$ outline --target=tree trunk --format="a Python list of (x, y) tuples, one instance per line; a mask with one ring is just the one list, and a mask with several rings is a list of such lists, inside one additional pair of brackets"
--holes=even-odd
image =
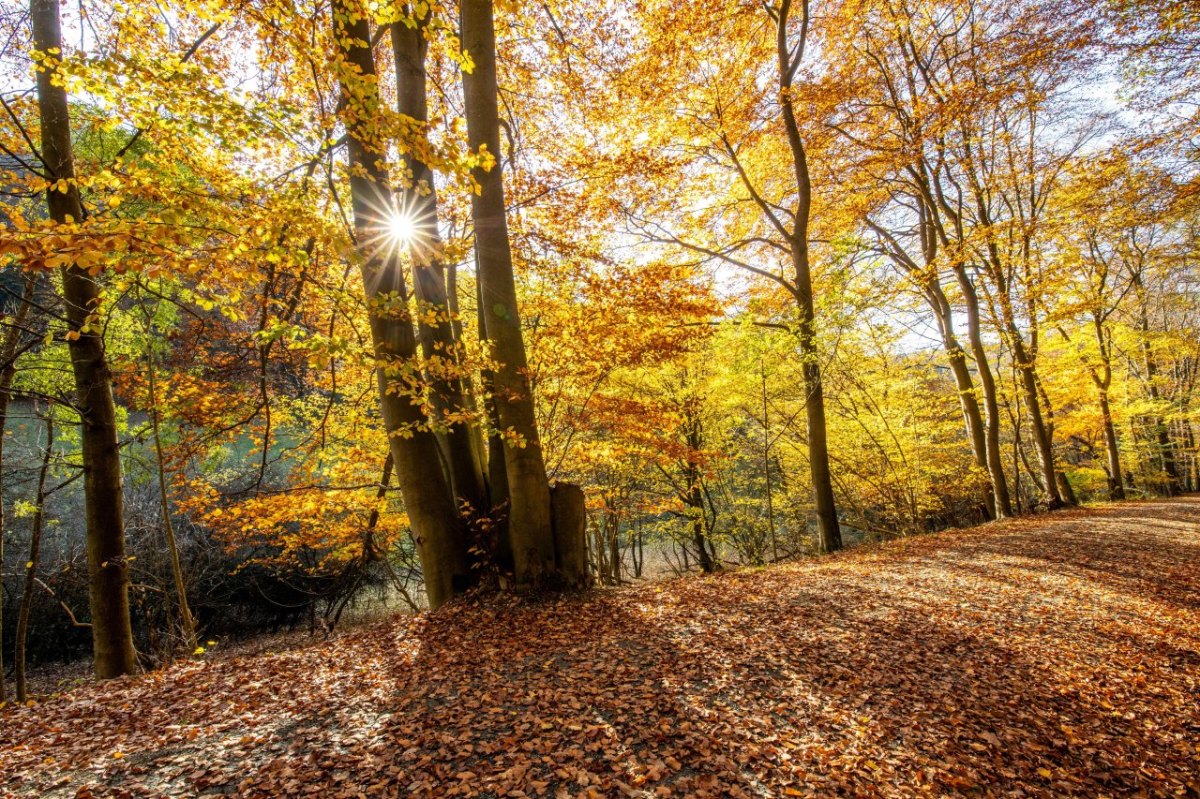
[(556, 553), (558, 558), (557, 565), (566, 586), (580, 588), (588, 584), (586, 533), (587, 520), (584, 493), (580, 486), (559, 481), (551, 490), (551, 504)]
[(387, 176), (379, 153), (370, 151), (365, 142), (374, 140), (366, 126), (379, 102), (368, 20), (361, 14), (350, 15), (346, 0), (335, 0), (332, 10), (334, 35), (342, 63), (337, 66), (345, 103), (354, 110), (347, 127), (347, 145), (355, 234), (370, 320), (382, 414), (401, 492), (419, 554), (430, 608), (435, 609), (470, 585), (474, 577), (469, 566), (464, 528), (455, 506), (451, 489), (441, 465), (437, 441), (420, 406), (396, 391), (391, 378), (399, 365), (412, 364), (417, 351), (403, 271), (394, 247), (386, 245), (386, 222), (391, 207)]
[(198, 647), (195, 621), (188, 602), (186, 584), (170, 509), (157, 400), (156, 372), (149, 326), (147, 324), (146, 341), (147, 376), (152, 433), (155, 449), (163, 528), (169, 551), (173, 581), (179, 606), (180, 621), (189, 655), (195, 654)]
[(1099, 400), (1102, 416), (1109, 477), (1109, 496), (1111, 500), (1125, 500), (1125, 495), (1118, 444), (1107, 390), (1101, 389)]
[[(976, 466), (991, 477), (988, 468), (986, 435), (973, 380), (971, 376), (965, 353), (954, 333), (950, 306), (943, 293), (935, 310), (950, 368), (954, 378), (966, 429)], [(997, 504), (997, 493), (993, 484), (989, 489), (985, 502), (989, 518), (994, 518), (998, 515)], [(941, 289), (939, 284), (936, 289), (940, 295)]]
[[(1157, 379), (1158, 375), (1158, 366), (1149, 337), (1151, 331), (1145, 285), (1139, 272), (1131, 271), (1131, 277), (1139, 300), (1138, 317), (1138, 328), (1141, 335), (1140, 349), (1142, 353), (1146, 387), (1151, 399), (1156, 403), (1160, 398)], [(1167, 495), (1172, 496), (1179, 492), (1179, 481), (1172, 443), (1163, 418), (1157, 414), (1149, 418), (1154, 431), (1153, 439), (1156, 444), (1162, 468), (1167, 480)]]
[(817, 349), (811, 333), (813, 315), (811, 296), (803, 315), (808, 321), (802, 321), (802, 327), (808, 327), (808, 333), (801, 332), (801, 354), (804, 359), (803, 374), (806, 393), (805, 404), (806, 408), (810, 474), (813, 486), (820, 550), (827, 553), (842, 549), (842, 539), (836, 510), (829, 459), (824, 397)]
[(1000, 442), (1000, 414), (997, 387), (982, 337), (980, 305), (977, 292), (965, 266), (958, 264), (953, 270), (963, 297), (967, 320), (967, 334), (972, 356), (975, 362), (983, 401), (986, 463), (992, 487), (997, 519), (1013, 516), (1013, 508), (1003, 464)]
[(704, 519), (704, 506), (702, 493), (699, 482), (699, 474), (692, 468), (689, 475), (691, 481), (687, 498), (687, 504), (695, 514), (692, 519), (692, 538), (697, 550), (698, 563), (704, 573), (714, 573), (717, 569), (717, 564), (712, 557), (706, 544), (706, 527)]
[(1029, 415), (1030, 434), (1037, 454), (1043, 486), (1047, 496), (1047, 503), (1052, 510), (1061, 507), (1065, 502), (1059, 490), (1056, 474), (1052, 443), (1049, 430), (1043, 416), (1041, 399), (1038, 392), (1036, 371), (1017, 330), (1010, 324), (1010, 342), (1020, 381)]
[[(415, 293), (421, 308), (418, 327), (434, 407), (438, 414), (438, 439), (446, 458), (456, 501), (468, 507), (470, 517), (488, 513), (481, 452), (476, 448), (476, 437), (466, 417), (469, 404), (459, 372), (459, 342), (456, 337), (441, 256), (442, 244), (438, 227), (438, 204), (433, 172), (427, 164), (411, 154), (403, 158), (410, 174), (410, 183), (401, 190), (401, 211), (411, 216), (415, 233), (408, 247), (412, 257)], [(427, 79), (426, 66), (427, 44), (424, 34), (431, 12), (427, 11), (414, 28), (398, 21), (390, 26), (397, 82), (397, 111), (423, 124), (427, 121)]]
[(636, 526), (634, 554), (634, 567), (635, 571), (634, 576), (637, 578), (641, 578), (643, 574), (644, 560), (644, 535), (639, 521)]
[[(495, 374), (491, 368), (486, 366), (480, 370), (481, 397), (490, 430), (486, 443), (487, 459), (487, 478), (489, 509), (495, 530), (494, 535), (495, 547), (493, 556), (498, 566), (505, 571), (511, 573), (515, 570), (512, 543), (510, 536), (509, 511), (510, 500), (504, 450), (505, 446), (500, 431), (500, 424), (495, 399)], [(477, 316), (479, 341), (487, 342), (487, 336), (483, 311), (483, 296), (478, 280), (476, 297), (478, 312)]]
[[(100, 292), (94, 276), (73, 264), (63, 269), (63, 296), (69, 328), (69, 345), (80, 413), (89, 578), (89, 595), (96, 676), (103, 679), (133, 673), (137, 667), (130, 620), (128, 596), (128, 566), (125, 551), (121, 465), (111, 379), (101, 332), (89, 320), (100, 302)], [(37, 70), (37, 92), (41, 123), (43, 165), (50, 179), (70, 181), (65, 191), (47, 191), (50, 217), (58, 224), (79, 223), (84, 215), (75, 179), (68, 102), (65, 89), (44, 66)], [(62, 41), (57, 0), (30, 0), (35, 48), (44, 53), (61, 51)]]
[[(7, 528), (6, 507), (4, 500), (4, 450), (7, 413), (11, 396), (11, 388), (16, 372), (16, 363), (24, 326), (33, 302), (36, 280), (33, 275), (26, 275), (21, 299), (5, 333), (3, 343), (0, 347), (0, 439), (0, 576), (4, 572), (4, 532)], [(0, 646), (0, 705), (8, 700), (2, 646)], [(3, 642), (3, 604), (4, 592), (0, 584), (0, 642)]]
[(28, 560), (25, 565), (25, 576), (21, 603), (17, 621), (14, 659), (15, 670), (16, 696), (18, 703), (25, 703), (27, 699), (26, 672), (26, 642), (36, 574), (40, 559), (40, 546), (44, 523), (44, 510), (46, 495), (45, 485), (53, 453), (54, 433), (53, 408), (44, 416), (47, 437), (41, 466), (38, 474)]
[(536, 584), (556, 577), (554, 539), (551, 524), (549, 484), (535, 420), (532, 388), (518, 309), (512, 257), (507, 226), (501, 164), (496, 66), (496, 47), (492, 0), (463, 0), (460, 4), (462, 45), (474, 64), (472, 71), (462, 73), (469, 145), (474, 151), (484, 149), (496, 160), (490, 169), (476, 168), (472, 174), (481, 189), (472, 198), (479, 285), (483, 300), (480, 311), (496, 363), (493, 396), (500, 428), (506, 438), (503, 452), (510, 504), (508, 517), (515, 578), (519, 584)]
[[(1046, 495), (1048, 507), (1053, 510), (1065, 504), (1057, 483), (1052, 436), (1042, 412), (1042, 401), (1039, 391), (1035, 362), (1036, 351), (1027, 347), (1016, 323), (1011, 303), (1007, 294), (1007, 285), (998, 278), (994, 277), (998, 298), (1000, 317), (997, 321), (1007, 336), (1013, 363), (1028, 410), (1030, 434), (1038, 457), (1040, 476), (1039, 482)], [(1001, 274), (998, 264), (993, 267), (993, 275)]]
[(1057, 485), (1059, 492), (1063, 499), (1064, 504), (1074, 506), (1078, 504), (1078, 500), (1068, 479), (1064, 471), (1057, 471), (1055, 475)]
[(809, 259), (809, 231), (812, 191), (807, 155), (793, 106), (792, 81), (798, 61), (802, 59), (810, 20), (807, 0), (801, 4), (802, 19), (799, 43), (791, 45), (788, 28), (792, 0), (782, 0), (776, 15), (776, 51), (782, 115), (791, 159), (797, 199), (793, 214), (794, 224), (788, 242), (794, 270), (794, 293), (799, 315), (798, 329), (805, 389), (806, 420), (809, 443), (809, 461), (820, 547), (823, 552), (833, 552), (843, 546), (834, 496), (828, 449), (824, 396), (816, 337), (815, 309)]

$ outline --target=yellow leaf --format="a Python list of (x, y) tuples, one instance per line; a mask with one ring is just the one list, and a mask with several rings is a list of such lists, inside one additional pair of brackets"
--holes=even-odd
[(1049, 769), (1045, 768), (1039, 768), (1037, 773), (1045, 778), (1049, 779), (1052, 777), (1052, 773)]

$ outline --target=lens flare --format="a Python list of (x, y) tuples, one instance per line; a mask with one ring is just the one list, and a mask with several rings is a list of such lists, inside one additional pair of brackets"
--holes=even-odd
[(412, 246), (416, 243), (417, 233), (417, 224), (411, 215), (400, 210), (393, 210), (386, 220), (387, 234), (393, 244), (407, 248)]

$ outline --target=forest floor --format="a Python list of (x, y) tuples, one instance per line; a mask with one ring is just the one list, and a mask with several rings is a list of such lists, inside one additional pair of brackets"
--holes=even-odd
[(687, 578), (554, 601), (461, 603), (432, 615), (403, 617), (303, 646), (252, 656), (214, 655), (141, 677), (81, 686), (34, 706), (0, 710), (0, 794), (20, 796), (481, 797), (1100, 796), (1200, 796), (1200, 497), (1083, 509), (913, 538), (777, 567)]

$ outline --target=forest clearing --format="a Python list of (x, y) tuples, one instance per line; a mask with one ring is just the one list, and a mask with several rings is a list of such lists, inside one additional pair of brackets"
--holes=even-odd
[(80, 687), (8, 713), (0, 730), (0, 770), (12, 795), (48, 797), (231, 795), (250, 797), (574, 797), (945, 796), (1196, 796), (1200, 789), (1200, 497), (1190, 497), (1067, 511), (857, 548), (833, 557), (711, 576), (694, 576), (553, 601), (465, 600), (433, 615), (399, 618), (274, 653), (180, 663), (150, 675)]

